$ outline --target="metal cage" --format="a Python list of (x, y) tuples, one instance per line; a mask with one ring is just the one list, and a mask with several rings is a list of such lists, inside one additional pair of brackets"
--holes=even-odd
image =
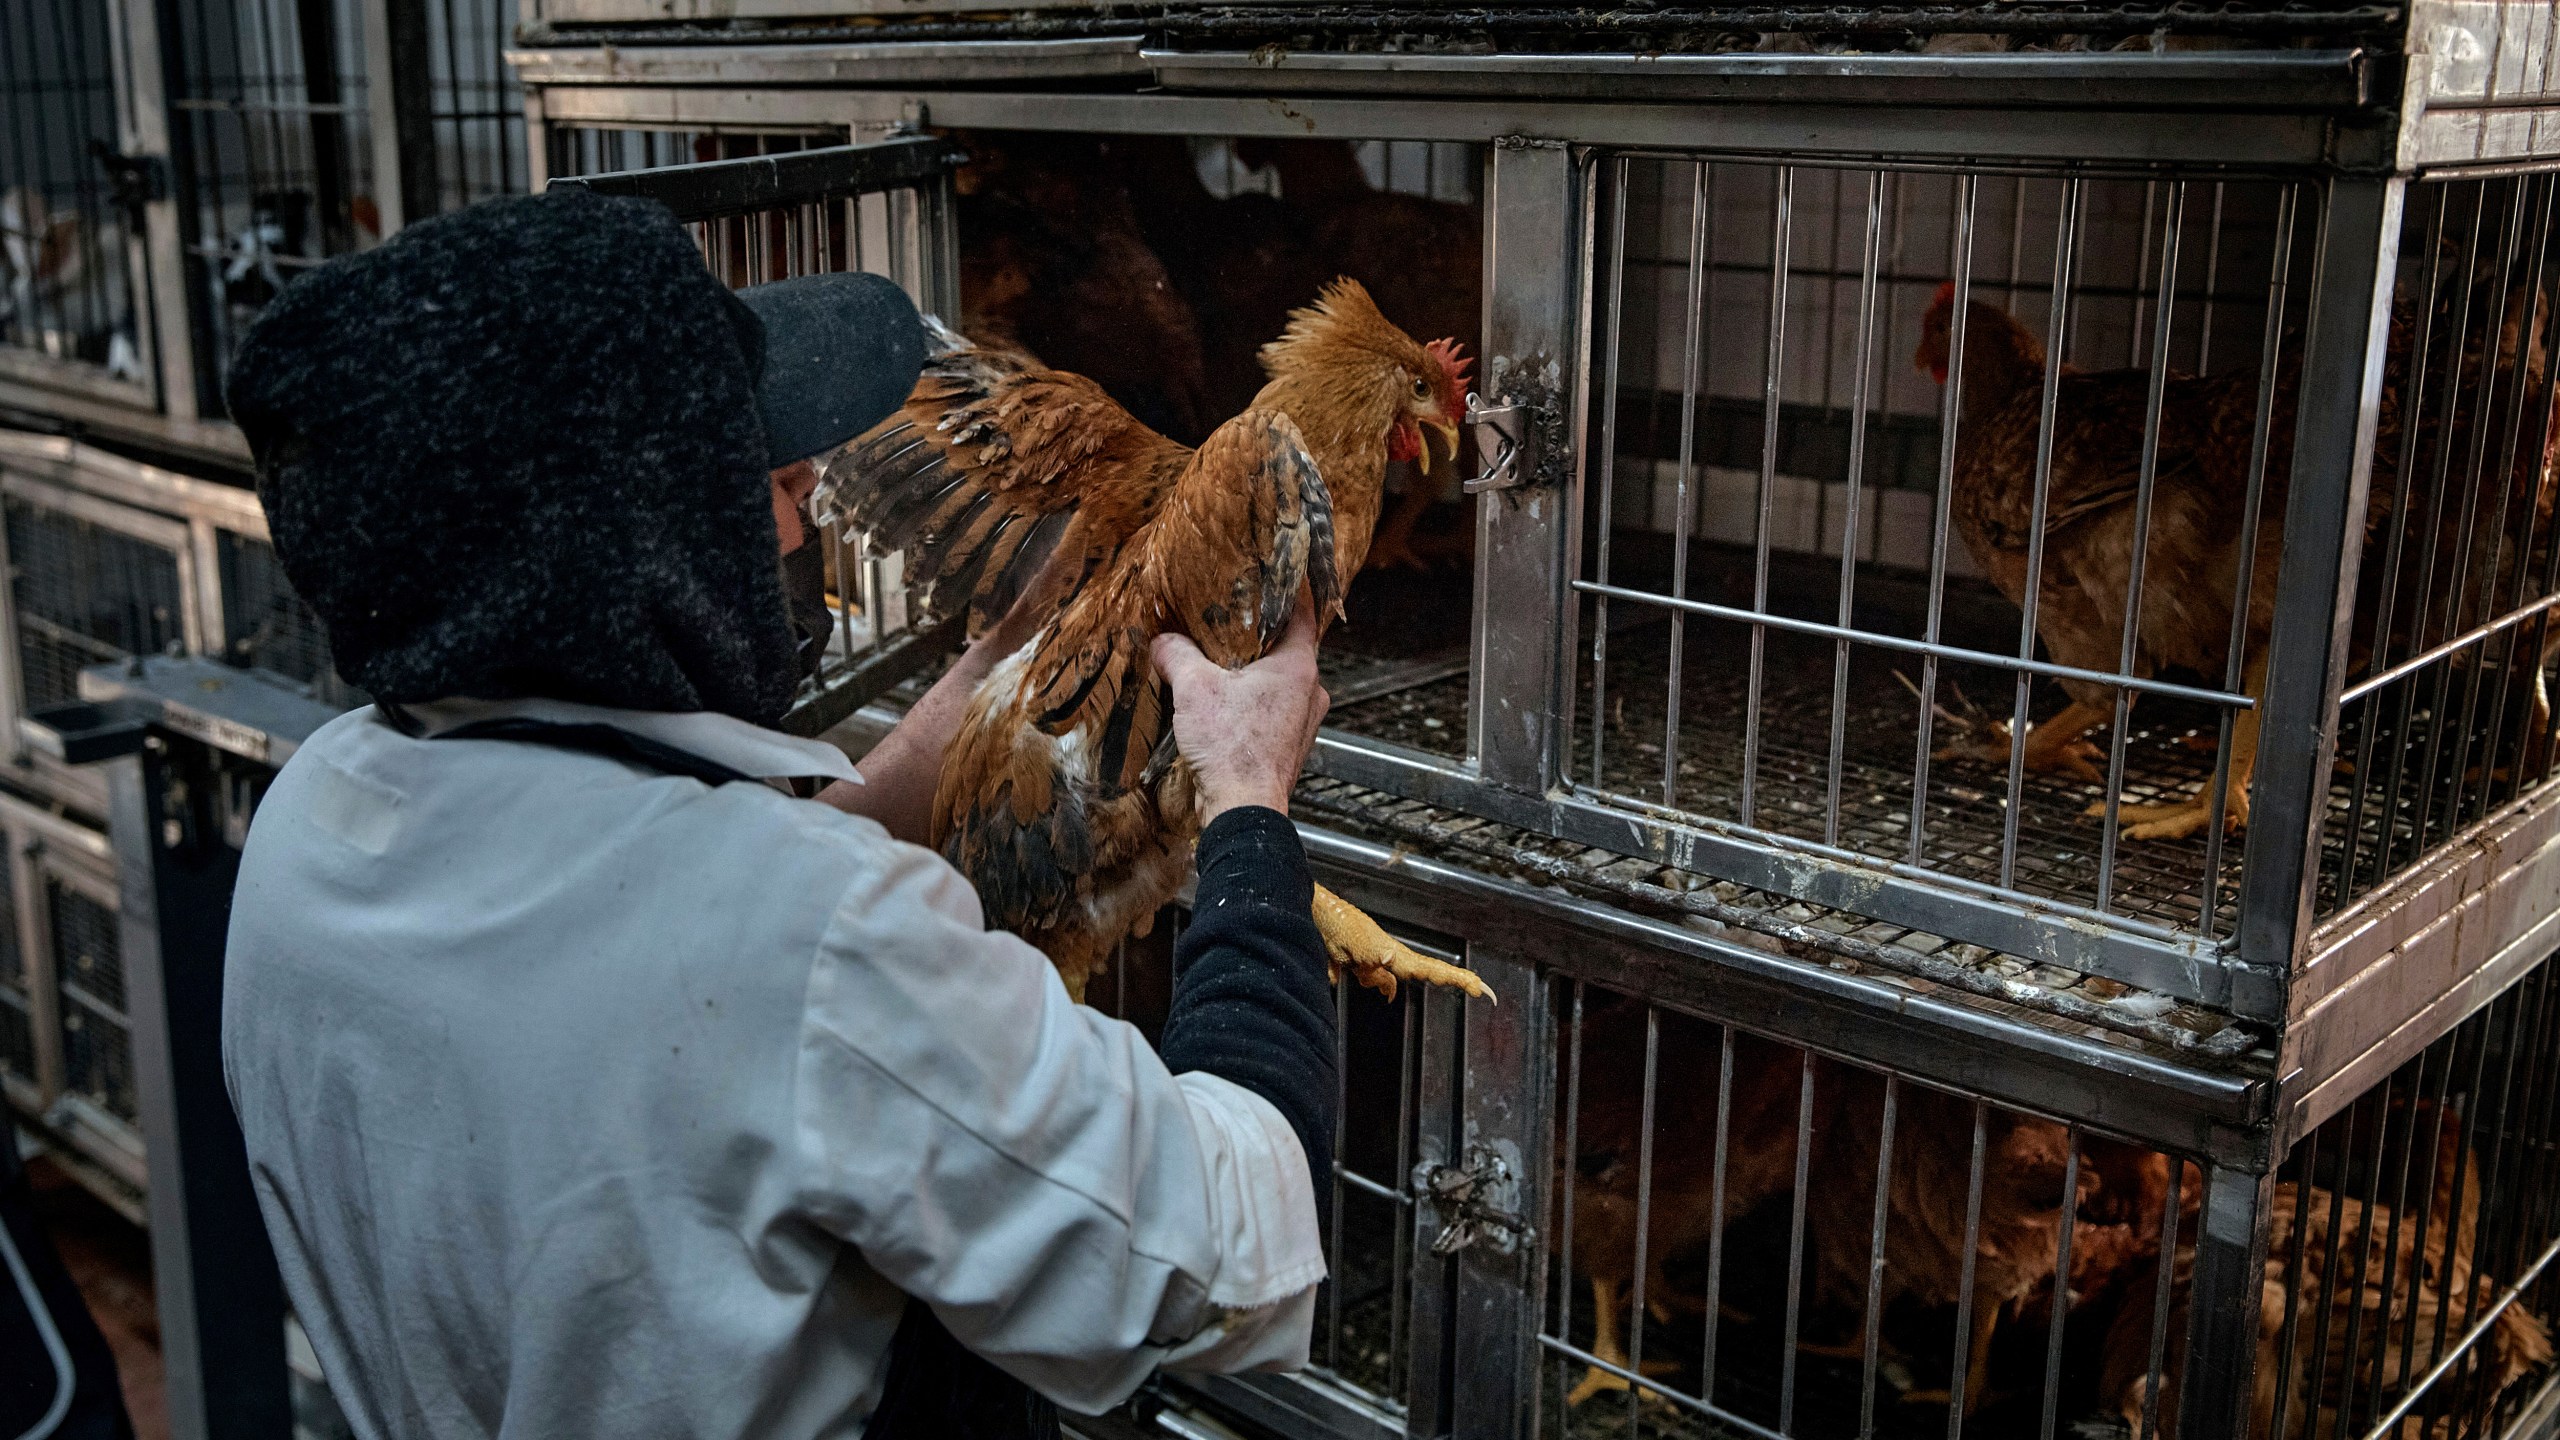
[(0, 432), (0, 513), (11, 579), (0, 603), (0, 626), (11, 639), (0, 650), (0, 699), (11, 781), (94, 817), (106, 814), (106, 796), (95, 771), (61, 763), (28, 719), (44, 707), (80, 700), (80, 670), (141, 655), (211, 655), (268, 672), (328, 704), (362, 703), (331, 669), (319, 623), (286, 584), (269, 545), (264, 516), (252, 491), (144, 464), (66, 439)]
[(77, 1174), (128, 1215), (138, 1214), (146, 1180), (131, 1025), (123, 984), (114, 860), (105, 833), (0, 793), (0, 833), (8, 843), (5, 931), (0, 941), (0, 1090), (21, 1119), (73, 1154)]
[[(859, 34), (660, 29), (617, 0), (545, 4), (516, 55), (537, 132), (926, 124), (961, 135), (1036, 133), (1469, 147), (1481, 216), (1482, 391), (1463, 663), (1338, 695), (1302, 793), (1306, 830), (1329, 885), (1469, 962), (1502, 997), (1499, 1008), (1348, 1000), (1352, 1110), (1330, 1299), (1310, 1380), (1208, 1386), (1229, 1416), (1285, 1435), (2051, 1433), (2066, 1423), (2198, 1434), (2482, 1433), (2531, 1424), (2546, 1393), (2540, 1362), (2479, 1378), (2496, 1336), (2460, 1317), (2540, 1318), (2546, 1195), (2503, 1181), (2462, 1264), (2489, 1297), (2449, 1320), (2441, 1345), (2378, 1350), (2335, 1301), (2297, 1295), (2291, 1348), (2260, 1351), (2306, 1186), (2323, 1205), (2407, 1169), (2411, 1086), (2437, 1086), (2466, 1023), (2537, 1035), (2514, 1016), (2559, 941), (2549, 771), (2552, 401), (2548, 19), (2526, 6), (2102, 14), (1173, 6), (1138, 18), (1070, 4), (1034, 16), (883, 18)], [(1345, 639), (1419, 639), (1459, 608), (1446, 585), (1368, 581)], [(2538, 1141), (2447, 1098), (2443, 1128), (2485, 1171), (2529, 1171)], [(2380, 1256), (2422, 1208), (2377, 1195), (2372, 1283), (2398, 1322), (2430, 1292)], [(1963, 1260), (1969, 1225), (2016, 1224), (2030, 1264)], [(1701, 1188), (1733, 1186), (1734, 1212), (1695, 1223)], [(1941, 1177), (1942, 1205), (1906, 1203), (1906, 1172)], [(1122, 968), (1134, 1005), (1156, 952)], [(1627, 1382), (1567, 1404), (1593, 1372)]]
[(246, 446), (221, 417), (229, 355), (266, 300), (311, 265), (374, 245), (405, 221), (528, 186), (522, 98), (500, 57), (510, 31), (514, 0), (263, 0), (242, 4), (122, 0), (100, 5), (44, 0), (12, 8), (0, 33), (0, 402), (44, 427), (94, 426), (173, 453), (240, 462)]

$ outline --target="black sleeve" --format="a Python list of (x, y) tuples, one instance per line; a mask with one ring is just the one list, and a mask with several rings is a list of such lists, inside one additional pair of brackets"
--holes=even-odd
[(1191, 921), (1176, 945), (1174, 991), (1159, 1050), (1170, 1070), (1212, 1073), (1266, 1097), (1290, 1124), (1306, 1153), (1322, 1214), (1336, 1123), (1335, 1007), (1324, 947), (1311, 915), (1313, 884), (1301, 843), (1287, 818), (1269, 807), (1244, 807), (1222, 813), (1204, 829), (1197, 846), (1198, 885)]

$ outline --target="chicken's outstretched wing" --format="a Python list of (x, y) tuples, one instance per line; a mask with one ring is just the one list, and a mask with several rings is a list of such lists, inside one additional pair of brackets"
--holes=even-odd
[(933, 354), (902, 410), (829, 460), (823, 471), (815, 505), (821, 522), (848, 521), (883, 551), (906, 551), (929, 616), (939, 618), (974, 600), (983, 617), (1003, 612), (1050, 555), (1065, 545), (1103, 563), (1133, 537), (1192, 456), (1192, 451), (1150, 430), (1082, 375), (1048, 369), (1013, 351), (975, 344), (928, 317)]

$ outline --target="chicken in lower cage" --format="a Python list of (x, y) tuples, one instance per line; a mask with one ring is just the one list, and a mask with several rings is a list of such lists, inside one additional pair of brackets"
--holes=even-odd
[[(2467, 1331), (2488, 1320), (2474, 1356), (2412, 1402), (2408, 1431), (2431, 1440), (2471, 1432), (2508, 1389), (2549, 1362), (2554, 1352), (2545, 1324), (2518, 1300), (2488, 1318), (2506, 1290), (2501, 1276), (2478, 1269), (2483, 1175), (2451, 1108), (2395, 1106), (2391, 1126), (2410, 1139), (2433, 1131), (2436, 1159), (2431, 1190), (2394, 1205), (2387, 1189), (2373, 1203), (2339, 1188), (2279, 1179), (2270, 1206), (2250, 1435), (2298, 1440), (2377, 1422), (2461, 1344)], [(2176, 1253), (2165, 1365), (2155, 1387), (2149, 1376), (2159, 1255), (2150, 1256), (2107, 1334), (2101, 1382), (2105, 1402), (2140, 1440), (2173, 1440), (2176, 1430), (2193, 1252), (2191, 1229)], [(2147, 1402), (2156, 1411), (2156, 1425), (2143, 1424)]]
[[(1795, 1192), (1800, 1126), (1812, 1149), (1804, 1159), (1805, 1316), (1797, 1344), (1808, 1355), (1861, 1360), (1873, 1251), (1877, 1165), (1886, 1143), (1884, 1076), (1792, 1048), (1738, 1032), (1732, 1036), (1732, 1087), (1720, 1097), (1718, 1027), (1659, 1012), (1651, 1153), (1644, 1151), (1646, 1006), (1612, 998), (1596, 1002), (1582, 1020), (1580, 1089), (1571, 1154), (1556, 1182), (1573, 1187), (1572, 1267), (1590, 1286), (1596, 1359), (1565, 1399), (1570, 1407), (1630, 1387), (1629, 1329), (1635, 1318), (1639, 1215), (1644, 1227), (1642, 1305), (1652, 1321), (1702, 1315), (1712, 1302), (1721, 1320), (1773, 1330), (1784, 1320), (1783, 1269), (1744, 1265), (1733, 1236), (1753, 1213), (1785, 1208)], [(2072, 1292), (2097, 1292), (2156, 1253), (2169, 1161), (2150, 1151), (2085, 1137), (2075, 1174), (2063, 1125), (1995, 1107), (1982, 1107), (1981, 1202), (1972, 1246), (1970, 1323), (1961, 1339), (1963, 1409), (1971, 1414), (1998, 1397), (1990, 1362), (1995, 1334), (2052, 1293), (2066, 1212), (2073, 1223)], [(1966, 1098), (1910, 1083), (1895, 1085), (1883, 1263), (1876, 1296), (1882, 1315), (1955, 1311), (1966, 1297), (1968, 1203), (1973, 1176), (1976, 1103)], [(1710, 1297), (1699, 1258), (1723, 1228), (1729, 1257)], [(1954, 1373), (1943, 1385), (1904, 1389), (1904, 1404), (1956, 1404)], [(1880, 1355), (1896, 1358), (1907, 1332), (1880, 1324)], [(1672, 1375), (1658, 1342), (1640, 1368), (1647, 1377)], [(1930, 1363), (1900, 1356), (1896, 1368), (1910, 1373)]]
[[(1339, 281), (1263, 352), (1272, 378), (1251, 409), (1220, 426), (1196, 452), (1147, 429), (1094, 383), (934, 327), (936, 349), (902, 413), (828, 462), (819, 504), (890, 549), (907, 549), (929, 613), (1006, 605), (1034, 576), (1053, 589), (1049, 622), (977, 689), (943, 767), (933, 815), (934, 844), (976, 885), (989, 921), (1040, 946), (1078, 997), (1123, 937), (1143, 930), (1178, 890), (1198, 824), (1189, 769), (1172, 749), (1169, 694), (1149, 655), (1159, 632), (1187, 633), (1211, 660), (1234, 668), (1264, 654), (1280, 637), (1303, 590), (1328, 619), (1368, 547), (1388, 460), (1430, 457), (1433, 434), (1446, 452), (1464, 408), (1465, 363), (1446, 341), (1422, 346), (1393, 325), (1355, 282)], [(1338, 968), (1391, 996), (1400, 979), (1490, 993), (1472, 973), (1411, 951), (1319, 886), (1314, 917)]]
[[(2249, 564), (2242, 691), (2256, 698), (2264, 689), (2265, 639), (2273, 613), (2295, 403), (2291, 377), (2281, 376), (2269, 406), (2264, 491), (2255, 535), (2243, 534), (2260, 395), (2253, 370), (2201, 378), (2170, 372), (2162, 386), (2132, 676), (2178, 666), (2219, 685), (2227, 672), (2240, 567)], [(2132, 596), (2151, 374), (2139, 368), (2091, 373), (2064, 365), (2056, 381), (2038, 596), (2037, 635), (2057, 663), (2099, 672), (2120, 671), (2128, 596)], [(1953, 348), (1954, 286), (1948, 284), (1926, 314), (1915, 362), (1942, 382), (1961, 385), (1950, 519), (1975, 560), (2012, 603), (2023, 603), (2039, 505), (2037, 469), (2046, 366), (2044, 345), (2008, 313), (1979, 299), (1967, 306), (1959, 369)], [(2103, 783), (2100, 751), (2086, 736), (2112, 721), (2118, 686), (2065, 679), (2069, 706), (2031, 731), (2025, 746), (2026, 767)], [(2193, 835), (2211, 823), (2216, 797), (2201, 792), (2182, 803), (2119, 808), (2128, 838), (2165, 839)], [(2246, 824), (2259, 714), (2252, 707), (2236, 715), (2222, 812), (2233, 829)], [(2008, 762), (2009, 737), (1995, 731), (1990, 743), (1961, 742), (1948, 753)]]

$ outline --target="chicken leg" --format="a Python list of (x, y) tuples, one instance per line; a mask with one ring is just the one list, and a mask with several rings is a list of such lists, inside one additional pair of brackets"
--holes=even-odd
[[(2126, 840), (2175, 840), (2198, 834), (2212, 824), (2213, 786), (2210, 780), (2185, 801), (2176, 804), (2120, 806), (2117, 819)], [(2246, 827), (2249, 815), (2249, 787), (2259, 735), (2259, 709), (2254, 705), (2235, 716), (2231, 752), (2223, 786), (2225, 826), (2234, 833)], [(2244, 691), (2253, 698), (2263, 697), (2266, 661), (2263, 652), (2248, 665)], [(2104, 802), (2096, 802), (2084, 813), (2101, 817), (2106, 810)]]
[[(1592, 1353), (1601, 1361), (1622, 1370), (1630, 1368), (1620, 1324), (1618, 1284), (1612, 1280), (1595, 1277), (1591, 1280), (1594, 1304), (1594, 1336)], [(1594, 1365), (1566, 1397), (1565, 1404), (1573, 1408), (1602, 1392), (1625, 1392), (1633, 1388), (1627, 1378)], [(1677, 1368), (1669, 1362), (1655, 1361), (1640, 1367), (1643, 1374), (1666, 1374)]]
[(1476, 997), (1493, 999), (1493, 992), (1479, 977), (1467, 969), (1420, 954), (1385, 933), (1369, 916), (1320, 885), (1314, 887), (1313, 917), (1326, 946), (1336, 980), (1347, 966), (1354, 979), (1392, 1001), (1400, 980), (1457, 989)]
[[(2075, 700), (2048, 720), (2031, 726), (2023, 760), (2028, 773), (2058, 773), (2093, 783), (2103, 783), (2103, 776), (2096, 766), (2103, 753), (2084, 736), (2112, 719), (2110, 708)], [(2011, 733), (2008, 721), (1990, 723), (1987, 738), (1957, 740), (1935, 753), (1934, 759), (1966, 758), (2005, 765), (2010, 753)]]

